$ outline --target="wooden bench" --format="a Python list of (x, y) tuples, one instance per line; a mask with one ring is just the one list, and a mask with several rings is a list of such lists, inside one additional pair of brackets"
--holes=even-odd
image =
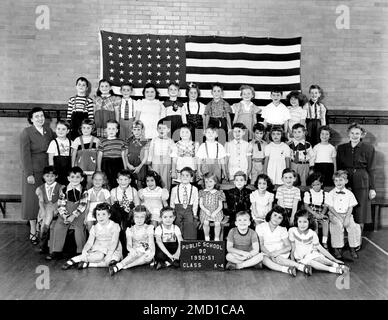
[(378, 197), (376, 197), (376, 198), (372, 200), (372, 207), (374, 210), (374, 231), (378, 231), (378, 225), (380, 213), (380, 208), (383, 207), (388, 207), (388, 198)]
[(21, 201), (21, 195), (15, 194), (0, 194), (0, 208), (2, 212), (3, 216), (3, 218), (6, 218), (6, 203), (10, 202), (11, 203), (20, 203)]

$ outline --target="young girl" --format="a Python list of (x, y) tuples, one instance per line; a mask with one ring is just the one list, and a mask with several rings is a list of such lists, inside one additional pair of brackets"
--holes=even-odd
[(324, 96), (323, 91), (320, 86), (316, 85), (311, 85), (309, 89), (310, 99), (304, 106), (303, 109), (307, 111), (306, 122), (306, 127), (308, 134), (308, 140), (314, 147), (319, 141), (319, 126), (326, 126), (326, 113), (327, 109), (321, 101), (323, 100)]
[(261, 123), (256, 123), (253, 127), (253, 138), (251, 142), (250, 142), (252, 150), (252, 154), (251, 177), (250, 183), (253, 184), (256, 182), (258, 175), (262, 174), (264, 169), (264, 164), (265, 158), (264, 151), (267, 144), (263, 139), (265, 134), (265, 126)]
[(256, 124), (257, 120), (256, 113), (259, 113), (259, 108), (251, 101), (255, 96), (255, 92), (253, 87), (248, 85), (242, 85), (240, 88), (242, 100), (238, 103), (234, 104), (231, 106), (234, 116), (233, 123), (243, 123), (248, 130), (248, 139), (251, 140), (253, 136), (252, 131), (253, 126)]
[(223, 191), (215, 189), (218, 182), (216, 175), (213, 173), (208, 173), (204, 175), (204, 183), (205, 189), (199, 191), (200, 220), (203, 225), (203, 228), (206, 242), (210, 240), (210, 234), (209, 236), (210, 227), (209, 225), (210, 221), (214, 221), (214, 241), (220, 241), (221, 223), (223, 216), (222, 207), (223, 209), (223, 203), (226, 199)]
[(63, 271), (69, 269), (77, 265), (79, 269), (84, 269), (90, 267), (108, 267), (109, 265), (113, 265), (122, 259), (122, 248), (119, 240), (120, 226), (116, 223), (110, 220), (111, 212), (110, 213), (111, 207), (108, 203), (99, 203), (93, 210), (93, 216), (97, 222), (90, 230), (89, 237), (82, 251), (81, 255), (76, 256), (67, 261), (62, 267)]
[(88, 206), (86, 210), (87, 214), (85, 221), (88, 231), (90, 231), (96, 220), (93, 214), (95, 208), (98, 204), (103, 203), (109, 203), (110, 205), (110, 200), (111, 196), (109, 190), (103, 187), (107, 184), (107, 179), (105, 173), (97, 171), (92, 175), (92, 181), (93, 187), (87, 191), (88, 195)]
[(123, 269), (127, 269), (136, 266), (150, 263), (154, 257), (155, 252), (154, 233), (154, 227), (148, 223), (150, 223), (151, 215), (145, 206), (139, 205), (134, 208), (133, 216), (132, 214), (130, 222), (131, 226), (126, 229), (126, 235), (128, 255), (120, 262), (109, 267), (109, 272), (111, 276)]
[(160, 210), (164, 207), (168, 205), (167, 201), (169, 197), (169, 193), (167, 189), (161, 187), (161, 178), (157, 173), (153, 171), (148, 171), (146, 175), (144, 182), (147, 188), (140, 189), (138, 193), (139, 198), (142, 204), (150, 211), (151, 215), (151, 222), (155, 229), (160, 221)]
[(67, 121), (59, 120), (56, 126), (56, 133), (57, 137), (51, 141), (47, 150), (49, 158), (49, 165), (54, 167), (58, 175), (57, 182), (63, 185), (68, 185), (67, 175), (68, 177), (68, 172), (71, 168), (71, 140), (66, 136), (69, 132), (70, 126)]
[(313, 221), (312, 216), (305, 210), (301, 210), (296, 213), (294, 224), (296, 226), (289, 229), (289, 239), (291, 243), (292, 250), (291, 251), (291, 259), (303, 264), (308, 265), (318, 270), (327, 271), (333, 273), (342, 274), (349, 271), (348, 267), (344, 265), (342, 261), (336, 259), (325, 249), (320, 245), (317, 234), (311, 229)]
[(216, 141), (217, 135), (217, 129), (209, 125), (205, 131), (206, 141), (199, 146), (196, 156), (198, 159), (198, 178), (202, 178), (204, 174), (210, 172), (214, 173), (217, 177), (218, 181), (222, 181), (222, 178), (226, 178), (226, 170), (225, 161), (226, 153), (225, 149), (223, 145)]
[(333, 182), (332, 177), (336, 170), (336, 161), (337, 153), (335, 147), (329, 143), (331, 132), (330, 126), (321, 126), (319, 130), (320, 143), (316, 144), (313, 148), (313, 152), (314, 172), (320, 172), (323, 177), (323, 186), (333, 186)]
[(87, 177), (87, 187), (91, 187), (91, 178), (92, 174), (96, 171), (97, 163), (97, 149), (100, 143), (100, 140), (92, 135), (92, 133), (94, 126), (94, 121), (85, 118), (82, 122), (80, 129), (82, 134), (73, 141), (72, 146), (72, 166), (79, 166), (83, 170)]
[(165, 108), (162, 103), (158, 98), (159, 94), (155, 85), (151, 83), (145, 85), (143, 91), (143, 95), (144, 99), (137, 101), (136, 112), (136, 120), (141, 120), (144, 125), (145, 130), (144, 135), (146, 139), (151, 139), (158, 136), (157, 128), (157, 124), (160, 119), (164, 117), (166, 112)]
[(269, 268), (269, 269), (289, 274), (294, 277), (296, 276), (296, 270), (301, 271), (311, 276), (311, 266), (308, 266), (302, 263), (298, 263), (289, 259), (291, 247), (288, 237), (288, 233), (286, 228), (287, 224), (287, 215), (285, 210), (279, 206), (275, 206), (266, 216), (266, 222), (260, 224), (256, 227), (256, 231), (259, 237), (260, 246), (261, 250), (264, 255), (263, 260), (263, 264)]
[(144, 137), (144, 125), (139, 119), (133, 122), (132, 132), (132, 136), (126, 140), (126, 147), (124, 155), (126, 160), (126, 168), (130, 170), (132, 173), (139, 189), (140, 189), (145, 178), (145, 174), (147, 170), (148, 149), (148, 141)]
[(322, 229), (322, 244), (325, 249), (328, 249), (327, 242), (328, 235), (329, 229), (329, 222), (328, 209), (325, 204), (325, 200), (327, 197), (327, 193), (322, 189), (323, 183), (323, 177), (321, 173), (317, 172), (312, 174), (308, 179), (308, 184), (312, 188), (304, 193), (304, 206), (307, 211), (312, 215), (313, 219), (313, 223), (312, 227), (318, 234), (318, 228), (321, 227)]
[(164, 101), (163, 104), (165, 108), (165, 117), (166, 115), (165, 121), (171, 121), (171, 137), (174, 141), (178, 141), (179, 134), (178, 130), (183, 124), (187, 124), (185, 111), (184, 113), (183, 108), (183, 103), (178, 100), (179, 93), (179, 86), (175, 83), (171, 83), (168, 87), (169, 100)]
[(197, 84), (190, 83), (186, 90), (186, 95), (189, 99), (187, 103), (186, 101), (183, 106), (183, 111), (186, 116), (187, 123), (191, 130), (191, 136), (194, 141), (198, 141), (202, 140), (203, 133), (203, 129), (205, 126), (204, 111), (205, 113), (205, 105), (196, 100), (200, 97), (200, 90)]
[(161, 223), (155, 230), (156, 248), (155, 259), (157, 263), (156, 268), (157, 270), (166, 267), (170, 266), (179, 267), (179, 261), (181, 249), (182, 235), (179, 227), (174, 224), (176, 213), (174, 209), (166, 206), (160, 210)]
[(229, 104), (222, 98), (223, 94), (223, 90), (222, 86), (218, 83), (212, 85), (212, 91), (213, 99), (206, 106), (204, 116), (205, 114), (205, 130), (210, 125), (216, 128), (220, 128), (224, 131), (225, 137), (221, 137), (223, 141), (224, 139), (228, 140), (228, 133), (231, 129), (231, 123), (230, 114), (232, 110)]
[(195, 171), (196, 171), (196, 160), (195, 155), (198, 150), (199, 145), (198, 142), (192, 141), (191, 130), (185, 125), (180, 128), (180, 136), (181, 140), (176, 143), (171, 156), (173, 161), (172, 166), (172, 177), (175, 181), (180, 182), (180, 171), (185, 167), (189, 167)]
[(70, 124), (70, 139), (73, 140), (80, 135), (80, 129), (82, 121), (87, 119), (93, 121), (94, 119), (94, 103), (93, 99), (88, 96), (90, 90), (89, 81), (83, 77), (79, 77), (76, 81), (76, 96), (71, 97), (68, 101), (67, 116), (67, 120)]
[(106, 129), (107, 135), (107, 139), (102, 139), (100, 144), (99, 144), (97, 156), (97, 171), (104, 171), (108, 179), (109, 187), (113, 188), (117, 186), (117, 174), (124, 168), (126, 164), (125, 153), (125, 142), (117, 137), (119, 130), (119, 123), (114, 120), (109, 120), (106, 124), (107, 128)]
[(264, 174), (260, 174), (255, 182), (255, 186), (257, 190), (256, 190), (250, 194), (251, 208), (252, 217), (254, 221), (256, 226), (264, 222), (265, 222), (265, 218), (268, 212), (272, 209), (272, 205), (274, 201), (274, 194), (268, 191), (273, 189), (272, 183), (269, 177)]
[(121, 103), (121, 98), (114, 95), (111, 85), (109, 81), (105, 79), (101, 79), (96, 93), (95, 104), (95, 121), (97, 132), (97, 137), (108, 137), (105, 131), (106, 125), (109, 120), (114, 120), (119, 121), (119, 110)]
[(301, 107), (304, 105), (306, 98), (301, 92), (297, 91), (292, 91), (287, 95), (288, 109), (291, 117), (288, 122), (287, 135), (290, 139), (292, 136), (292, 129), (293, 125), (299, 123), (305, 126), (306, 122), (307, 111)]
[(64, 187), (56, 182), (57, 174), (53, 166), (48, 166), (43, 169), (43, 179), (45, 183), (40, 186), (36, 189), (36, 194), (39, 200), (39, 211), (37, 220), (40, 232), (40, 252), (45, 253), (48, 248), (48, 237), (50, 228), (53, 218), (56, 213), (58, 205), (57, 204), (59, 198), (60, 190)]
[(264, 172), (269, 176), (272, 181), (273, 185), (278, 185), (282, 184), (282, 173), (284, 169), (290, 167), (290, 161), (291, 151), (288, 145), (282, 141), (283, 129), (279, 126), (272, 126), (270, 133), (270, 138), (271, 142), (266, 146), (264, 151), (265, 157), (264, 168)]

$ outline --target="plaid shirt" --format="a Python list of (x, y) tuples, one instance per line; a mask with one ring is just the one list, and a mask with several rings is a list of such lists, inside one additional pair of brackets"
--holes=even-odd
[(217, 103), (213, 100), (210, 101), (206, 106), (204, 114), (210, 116), (210, 117), (221, 118), (226, 117), (226, 114), (232, 112), (232, 110), (228, 102), (227, 103), (224, 99), (220, 99)]

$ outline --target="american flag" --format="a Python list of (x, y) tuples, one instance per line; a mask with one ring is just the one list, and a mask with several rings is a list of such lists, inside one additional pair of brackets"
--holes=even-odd
[(131, 82), (135, 88), (135, 96), (141, 96), (142, 89), (146, 83), (154, 83), (159, 89), (161, 96), (167, 96), (167, 88), (170, 83), (175, 82), (181, 86), (181, 96), (185, 96), (185, 87), (192, 82), (198, 84), (201, 90), (201, 98), (211, 98), (211, 84), (218, 82), (224, 86), (224, 98), (232, 103), (240, 99), (239, 87), (244, 83), (253, 86), (256, 92), (255, 105), (264, 106), (271, 102), (270, 93), (274, 87), (282, 89), (284, 98), (290, 90), (300, 90), (300, 69), (301, 37), (288, 39), (270, 38), (200, 36), (186, 36), (137, 34), (123, 34), (101, 31), (101, 76), (111, 81), (114, 86), (120, 87), (122, 83)]

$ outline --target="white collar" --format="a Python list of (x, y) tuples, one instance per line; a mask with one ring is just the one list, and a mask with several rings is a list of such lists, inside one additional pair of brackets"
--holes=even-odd
[(52, 188), (54, 189), (57, 183), (56, 180), (53, 184), (49, 185), (46, 183), (45, 182), (45, 186), (46, 190), (48, 190)]
[(66, 192), (71, 190), (75, 190), (74, 189), (79, 191), (82, 192), (82, 188), (81, 184), (75, 187), (75, 189), (72, 185), (71, 187), (71, 184), (68, 184), (66, 188)]
[(295, 146), (299, 144), (299, 143), (304, 144), (306, 143), (306, 140), (305, 139), (298, 141), (294, 139), (293, 141)]

